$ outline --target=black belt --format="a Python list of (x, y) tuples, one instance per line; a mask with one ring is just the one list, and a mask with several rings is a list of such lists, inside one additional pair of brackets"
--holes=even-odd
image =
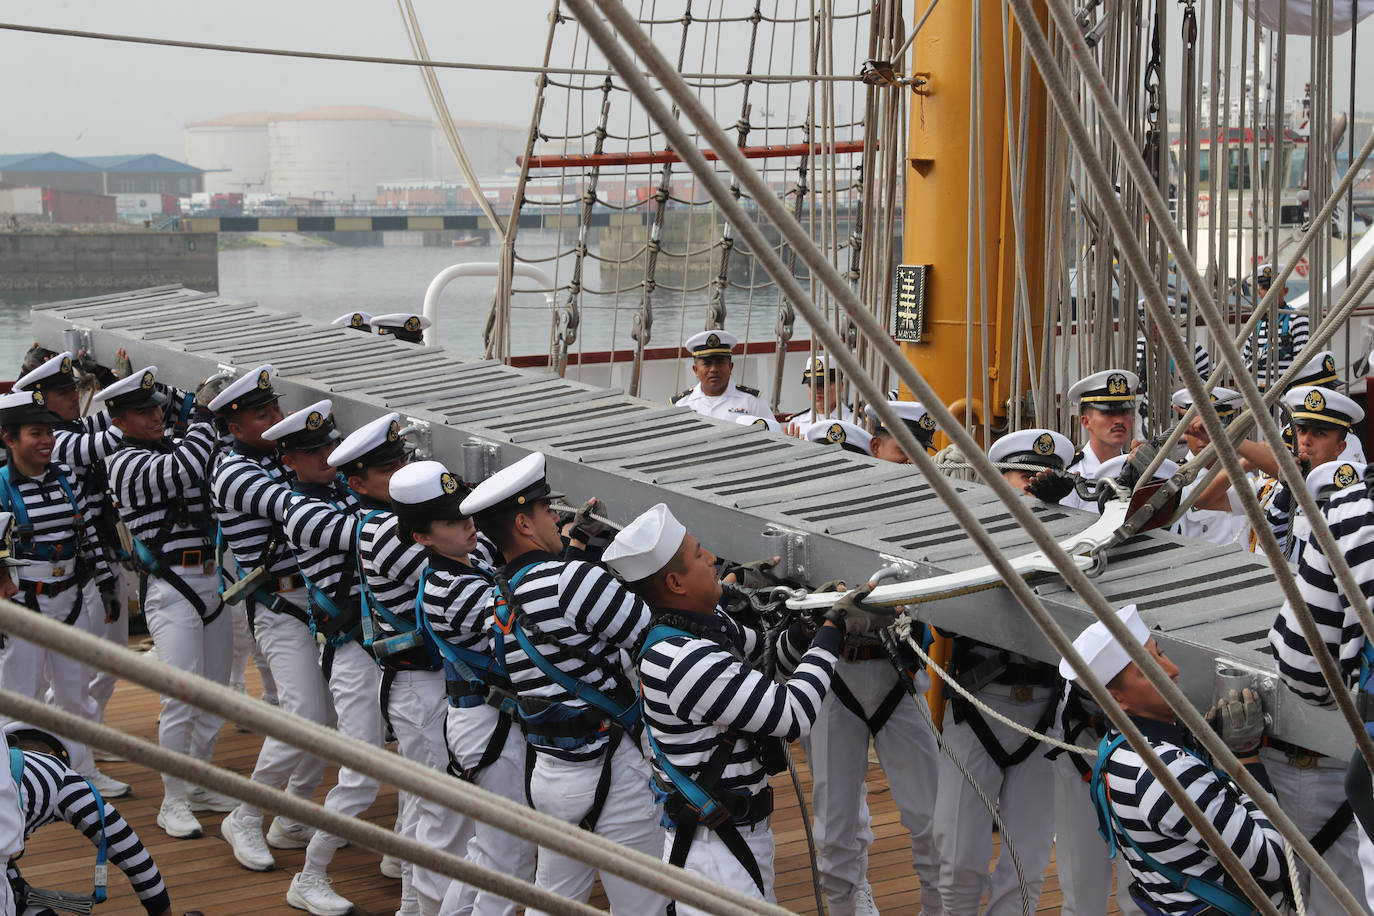
[(1318, 760), (1325, 756), (1313, 750), (1268, 736), (1264, 736), (1264, 745), (1288, 756), (1295, 766), (1305, 769), (1315, 767)]
[[(739, 827), (751, 827), (767, 819), (774, 810), (774, 799), (772, 787), (766, 786), (762, 791), (750, 796), (725, 794), (720, 798), (726, 805), (731, 815), (729, 822)], [(671, 789), (671, 785), (664, 806), (664, 813), (677, 824), (684, 809), (690, 808), (685, 798), (681, 793)]]
[(52, 597), (58, 595), (79, 584), (83, 581), (83, 577), (79, 575), (73, 575), (64, 579), (57, 581), (18, 580), (20, 589), (31, 593), (36, 596), (45, 596)]
[(214, 560), (214, 551), (209, 546), (172, 551), (163, 555), (161, 559), (163, 565), (185, 567), (203, 567), (206, 562)]

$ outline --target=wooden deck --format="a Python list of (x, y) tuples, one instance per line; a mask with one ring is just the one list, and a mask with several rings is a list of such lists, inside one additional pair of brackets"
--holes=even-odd
[[(171, 840), (155, 824), (162, 789), (158, 774), (132, 763), (105, 763), (100, 766), (112, 776), (133, 784), (133, 794), (115, 803), (154, 855), (170, 891), (175, 914), (197, 909), (209, 916), (300, 913), (284, 903), (290, 876), (301, 868), (304, 850), (275, 851), (277, 871), (253, 874), (239, 866), (219, 834), (220, 814), (199, 814), (206, 836), (192, 840)], [(876, 841), (870, 851), (869, 877), (883, 914), (906, 914), (918, 912), (918, 884), (910, 859), (910, 848), (880, 769), (874, 765), (868, 779), (868, 798)], [(36, 885), (88, 893), (95, 850), (80, 834), (61, 823), (45, 827), (31, 838), (20, 866), (25, 877)], [(773, 820), (777, 844), (777, 895), (782, 906), (799, 913), (815, 914), (805, 836), (790, 779), (784, 774), (774, 782), (778, 808)], [(339, 851), (329, 871), (336, 890), (352, 901), (359, 916), (392, 914), (399, 904), (400, 882), (380, 875), (377, 854), (350, 846)], [(107, 725), (155, 741), (158, 697), (138, 687), (121, 682), (107, 712)], [(246, 774), (252, 770), (262, 738), (226, 724), (215, 752), (215, 764)], [(145, 913), (121, 871), (111, 867), (108, 901), (95, 910), (101, 916), (141, 916)], [(370, 821), (389, 828), (395, 823), (396, 791), (386, 788), (366, 815)], [(1037, 913), (1058, 913), (1062, 897), (1052, 861)], [(795, 746), (802, 783), (809, 799), (810, 775), (800, 748)], [(335, 776), (331, 766), (315, 798), (322, 801)], [(249, 665), (250, 692), (256, 694), (256, 676)]]

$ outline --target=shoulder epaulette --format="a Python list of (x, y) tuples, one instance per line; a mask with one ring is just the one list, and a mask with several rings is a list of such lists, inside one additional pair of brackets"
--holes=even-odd
[(1075, 451), (1068, 466), (1071, 467), (1076, 465), (1084, 459), (1085, 455), (1084, 450), (1080, 448)]
[(694, 388), (688, 388), (670, 398), (670, 403), (675, 404), (688, 395), (691, 394)]
[(740, 391), (755, 397), (761, 396), (759, 390), (754, 388), (741, 385), (734, 386)]

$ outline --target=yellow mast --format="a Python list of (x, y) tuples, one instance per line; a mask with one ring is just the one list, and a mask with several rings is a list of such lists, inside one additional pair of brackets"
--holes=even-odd
[[(1017, 247), (1012, 205), (1014, 135), (1008, 136), (1007, 100), (1013, 100), (1010, 131), (1018, 131), (1022, 52), (1020, 31), (1010, 19), (1011, 85), (1006, 86), (1001, 0), (974, 0), (968, 3), (938, 3), (913, 43), (912, 73), (916, 81), (911, 99), (904, 218), (904, 264), (927, 265), (922, 340), (902, 344), (907, 357), (933, 385), (953, 411), (980, 427), (987, 413), (995, 426), (1006, 423), (1009, 400), (1017, 387), (1025, 394), (1028, 379), (1011, 379), (1013, 314), (1017, 285)], [(1044, 320), (1043, 285), (1045, 249), (1046, 95), (1034, 65), (1029, 71), (1024, 197), (1022, 215), (1027, 290), (1030, 302), (1030, 340), (1039, 340)], [(977, 175), (977, 149), (971, 144), (975, 97), (974, 75), (981, 85), (982, 176)], [(988, 364), (983, 365), (979, 257), (986, 268)], [(978, 219), (969, 212), (981, 192), (984, 236), (980, 245)], [(982, 47), (974, 47), (973, 16), (981, 16)], [(980, 191), (970, 192), (970, 162)], [(924, 0), (912, 4), (917, 17), (926, 10)], [(983, 377), (987, 377), (988, 405), (983, 405)]]

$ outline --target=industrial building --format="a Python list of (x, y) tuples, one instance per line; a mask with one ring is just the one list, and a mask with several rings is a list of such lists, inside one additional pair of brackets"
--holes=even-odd
[(269, 171), (268, 126), (271, 121), (285, 115), (277, 112), (255, 111), (232, 114), (186, 125), (184, 130), (186, 159), (207, 170), (204, 191), (210, 194), (229, 193), (258, 194), (267, 192)]

